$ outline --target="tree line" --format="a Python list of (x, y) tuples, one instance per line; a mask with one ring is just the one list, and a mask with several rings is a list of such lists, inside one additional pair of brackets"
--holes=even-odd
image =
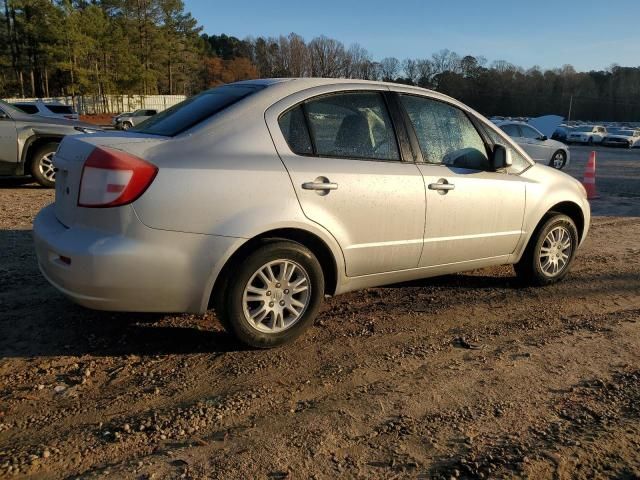
[(389, 57), (377, 60), (360, 44), (345, 45), (336, 39), (320, 36), (307, 41), (298, 34), (240, 39), (225, 35), (206, 35), (180, 0), (3, 0), (0, 24), (0, 95), (4, 97), (37, 97), (121, 94), (192, 94), (219, 84), (259, 77), (336, 77), (392, 81), (434, 89), (459, 99), (486, 115), (535, 116), (553, 113), (576, 119), (632, 121), (640, 120), (640, 67), (624, 67), (613, 65), (605, 71), (578, 72), (570, 65), (546, 70), (536, 67), (526, 69), (501, 60), (490, 62), (482, 56), (462, 55), (443, 49), (426, 58), (404, 59)]

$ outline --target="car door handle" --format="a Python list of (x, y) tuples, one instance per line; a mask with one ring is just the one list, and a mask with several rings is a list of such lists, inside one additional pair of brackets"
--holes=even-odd
[(315, 181), (313, 182), (306, 182), (302, 184), (302, 188), (306, 190), (324, 191), (331, 190), (338, 190), (338, 184), (331, 182), (321, 182)]
[(437, 183), (433, 183), (428, 186), (429, 190), (434, 190), (443, 193), (445, 193), (451, 190), (455, 190), (455, 185), (449, 183), (445, 180), (441, 180)]

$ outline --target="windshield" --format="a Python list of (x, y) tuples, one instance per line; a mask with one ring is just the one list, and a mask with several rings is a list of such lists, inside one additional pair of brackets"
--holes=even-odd
[(588, 126), (581, 126), (583, 127), (578, 127), (574, 130), (577, 132), (592, 132), (593, 128), (594, 127)]
[(185, 131), (234, 104), (244, 98), (264, 88), (260, 85), (226, 85), (205, 91), (182, 102), (148, 119), (135, 128), (129, 131), (166, 136), (174, 136)]

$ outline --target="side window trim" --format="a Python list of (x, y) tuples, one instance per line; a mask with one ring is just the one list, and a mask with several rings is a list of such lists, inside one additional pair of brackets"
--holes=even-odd
[(400, 104), (399, 100), (396, 93), (391, 91), (383, 92), (385, 101), (398, 147), (399, 147), (400, 159), (403, 162), (413, 163), (417, 161), (417, 156), (412, 144), (405, 117), (406, 113)]
[[(314, 135), (309, 119), (306, 104), (306, 100), (291, 108), (293, 109), (299, 106), (302, 112), (305, 124), (305, 128), (307, 132), (311, 146), (312, 152), (312, 156), (317, 157), (318, 155)], [(308, 156), (307, 154), (303, 156)]]
[(415, 130), (408, 114), (408, 113), (400, 100), (400, 93), (391, 90), (390, 95), (393, 99), (393, 101), (400, 114), (401, 118), (400, 120), (408, 137), (412, 161), (416, 163), (427, 163), (424, 159)]

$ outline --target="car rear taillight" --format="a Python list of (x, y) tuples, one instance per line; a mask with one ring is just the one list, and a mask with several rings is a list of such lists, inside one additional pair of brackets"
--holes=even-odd
[(128, 204), (139, 198), (147, 189), (155, 177), (158, 171), (157, 167), (139, 158), (120, 150), (101, 146), (95, 148), (87, 159), (84, 165), (81, 180), (78, 201), (78, 205), (82, 207), (91, 207), (95, 208), (120, 206)]

